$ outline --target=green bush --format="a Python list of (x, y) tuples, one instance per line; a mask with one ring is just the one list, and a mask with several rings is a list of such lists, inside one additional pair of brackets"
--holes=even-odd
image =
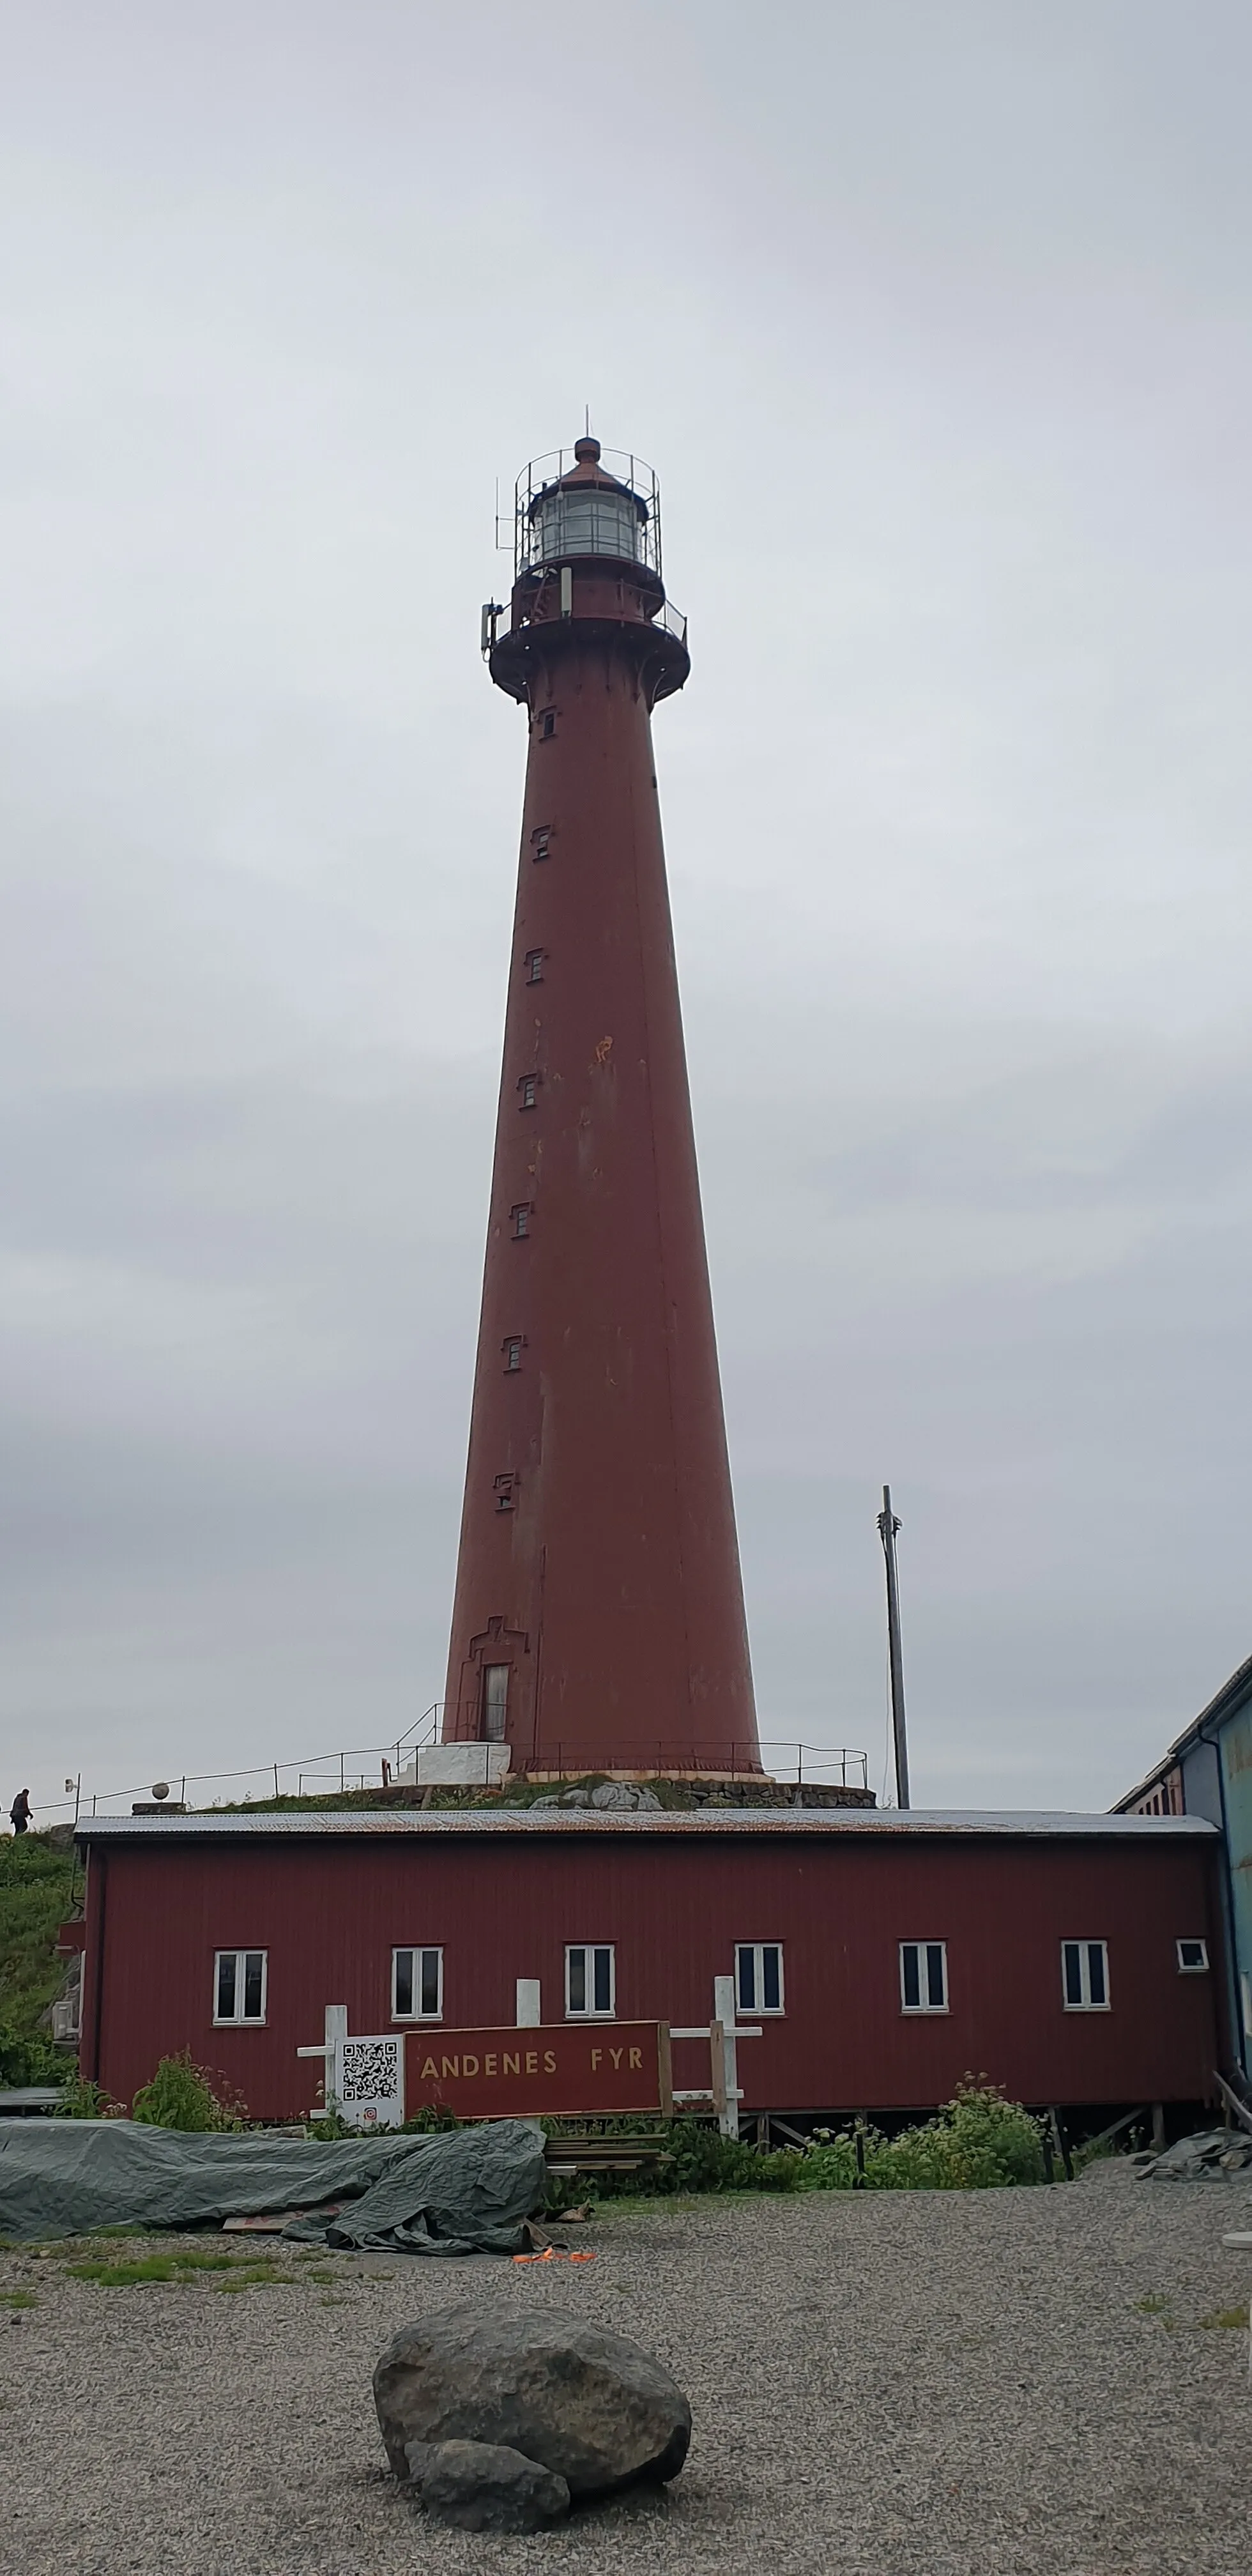
[(81, 2078), (75, 2070), (64, 2085), (54, 2116), (58, 2118), (73, 2118), (88, 2119), (124, 2116), (124, 2106), (116, 2102), (94, 2081)]
[[(0, 2025), (17, 2041), (35, 2036), (43, 2013), (60, 1992), (65, 1980), (65, 1960), (57, 1955), (55, 1944), (59, 1925), (71, 1911), (75, 1881), (73, 1854), (39, 1832), (20, 1836), (0, 1836)], [(39, 2073), (30, 2076), (10, 2075), (7, 2082), (41, 2081)]]
[[(830, 2190), (855, 2188), (858, 2178), (858, 2166), (855, 2141), (856, 2133), (818, 2130), (801, 2156), (798, 2187), (803, 2190)], [(878, 2133), (861, 2128), (861, 2138), (876, 2138)]]
[[(931, 2120), (888, 2138), (873, 2128), (859, 2125), (864, 2188), (901, 2190), (990, 2188), (1043, 2183), (1046, 2173), (1040, 2123), (996, 2087), (969, 2079)], [(800, 2188), (854, 2188), (858, 2182), (856, 2131), (819, 2134), (804, 2155)]]
[(184, 2132), (241, 2131), (247, 2118), (242, 2103), (220, 2079), (195, 2064), (188, 2049), (161, 2059), (152, 2079), (135, 2094), (131, 2116), (138, 2123)]
[(891, 2137), (861, 2121), (846, 2131), (816, 2130), (805, 2149), (764, 2152), (748, 2141), (724, 2138), (711, 2126), (689, 2119), (676, 2122), (669, 2133), (668, 2162), (650, 2172), (572, 2178), (566, 2187), (552, 2185), (549, 2206), (557, 2210), (574, 2200), (737, 2191), (974, 2189), (1043, 2183), (1046, 2177), (1041, 2124), (994, 2086), (969, 2078), (934, 2118)]
[(67, 2056), (38, 2031), (19, 2031), (10, 2024), (0, 2023), (0, 2086), (22, 2087), (36, 2085), (62, 2084), (67, 2074)]

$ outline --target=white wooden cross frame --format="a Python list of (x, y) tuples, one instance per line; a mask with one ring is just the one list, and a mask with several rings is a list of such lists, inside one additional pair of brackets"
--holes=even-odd
[(738, 2083), (737, 2046), (741, 2040), (762, 2038), (762, 2026), (740, 2024), (737, 2019), (736, 1984), (733, 1976), (717, 1976), (714, 1981), (714, 2020), (708, 2025), (670, 2029), (671, 2040), (709, 2039), (711, 2058), (711, 2084), (703, 2089), (674, 2088), (674, 2103), (712, 2103), (722, 2135), (737, 2137), (739, 2133), (739, 2104), (744, 2094)]

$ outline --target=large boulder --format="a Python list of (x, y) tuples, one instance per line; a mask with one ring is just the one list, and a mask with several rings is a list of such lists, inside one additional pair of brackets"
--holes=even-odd
[(434, 2446), (409, 2444), (409, 2468), (427, 2511), (437, 2522), (464, 2529), (530, 2533), (546, 2528), (568, 2515), (571, 2491), (563, 2478), (510, 2447), (455, 2439)]
[(407, 2445), (459, 2442), (504, 2446), (556, 2473), (575, 2495), (601, 2494), (640, 2479), (668, 2480), (682, 2468), (692, 2431), (689, 2405), (671, 2375), (656, 2358), (626, 2338), (559, 2311), (518, 2318), (463, 2305), (435, 2312), (397, 2334), (375, 2367), (373, 2386), (380, 2427), (393, 2471), (402, 2478), (408, 2474)]

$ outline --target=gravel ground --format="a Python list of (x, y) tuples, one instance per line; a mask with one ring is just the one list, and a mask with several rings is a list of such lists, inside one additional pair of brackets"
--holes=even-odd
[[(1247, 2335), (1207, 2320), (1247, 2300), (1252, 2256), (1221, 2247), (1223, 2230), (1252, 2226), (1252, 2191), (1244, 2184), (1141, 2184), (1109, 2165), (1070, 2189), (617, 2205), (570, 2239), (596, 2248), (594, 2265), (523, 2265), (280, 2253), (281, 2282), (225, 2297), (209, 2274), (184, 2284), (105, 2288), (66, 2276), (83, 2247), (0, 2252), (0, 2565), (33, 2576), (417, 2576), (542, 2565), (550, 2576), (725, 2576), (729, 2564), (803, 2576), (1242, 2576), (1249, 2564), (1247, 2473), (1252, 2444)], [(459, 2300), (512, 2309), (567, 2307), (636, 2336), (667, 2360), (690, 2395), (696, 2424), (689, 2466), (671, 2490), (583, 2513), (540, 2539), (481, 2538), (433, 2529), (386, 2473), (370, 2397), (371, 2364), (396, 2326), (420, 2311)], [(206, 2239), (98, 2246), (115, 2259)]]

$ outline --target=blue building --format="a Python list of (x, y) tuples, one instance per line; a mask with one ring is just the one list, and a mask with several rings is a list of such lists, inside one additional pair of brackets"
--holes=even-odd
[(1252, 1661), (1250, 1657), (1227, 1681), (1200, 1714), (1171, 1745), (1157, 1767), (1117, 1804), (1116, 1812), (1161, 1815), (1198, 1815), (1217, 1825), (1223, 1837), (1231, 2032), (1246, 2077), (1252, 2077)]

